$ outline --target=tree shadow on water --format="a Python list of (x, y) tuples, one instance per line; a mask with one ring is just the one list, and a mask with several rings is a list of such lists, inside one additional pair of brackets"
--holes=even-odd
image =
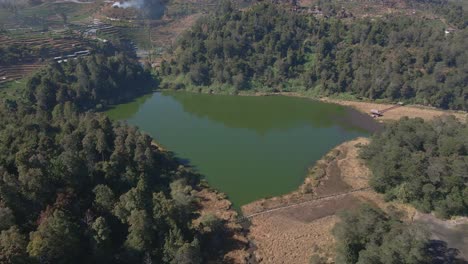
[(433, 264), (468, 264), (468, 261), (459, 256), (460, 252), (458, 249), (448, 247), (446, 241), (436, 240), (431, 240), (427, 250), (428, 254), (431, 256)]

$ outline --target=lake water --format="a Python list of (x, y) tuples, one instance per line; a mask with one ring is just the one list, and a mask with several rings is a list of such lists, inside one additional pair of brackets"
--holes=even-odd
[(151, 95), (142, 97), (131, 103), (120, 105), (107, 112), (112, 119), (125, 120), (131, 125), (135, 125), (152, 136), (165, 148), (174, 152), (176, 156), (187, 161), (208, 180), (211, 186), (227, 194), (236, 207), (258, 199), (284, 194), (294, 190), (302, 183), (308, 167), (312, 165), (336, 145), (359, 136), (366, 136), (378, 126), (369, 116), (339, 105), (324, 103), (307, 99), (279, 96), (250, 97), (245, 96), (214, 95), (179, 92), (158, 92)]

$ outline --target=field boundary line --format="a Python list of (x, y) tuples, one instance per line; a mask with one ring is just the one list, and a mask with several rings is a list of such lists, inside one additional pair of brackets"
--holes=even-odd
[(250, 219), (257, 216), (261, 215), (266, 214), (280, 210), (294, 207), (313, 202), (330, 199), (342, 196), (346, 196), (346, 195), (358, 192), (370, 190), (372, 188), (370, 187), (366, 187), (362, 188), (351, 190), (347, 192), (324, 196), (309, 200), (297, 203), (279, 207), (270, 209), (263, 211), (255, 213), (242, 217), (242, 219)]

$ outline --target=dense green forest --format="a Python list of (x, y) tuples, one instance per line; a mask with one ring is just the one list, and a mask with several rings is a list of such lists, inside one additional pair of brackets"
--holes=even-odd
[(199, 264), (216, 258), (223, 249), (223, 222), (213, 215), (209, 215), (199, 220), (200, 224), (195, 226), (192, 221), (198, 218), (199, 202), (195, 195), (200, 186), (199, 175), (180, 165), (172, 155), (159, 149), (152, 144), (152, 138), (127, 125), (110, 121), (106, 116), (84, 111), (93, 109), (100, 104), (104, 106), (132, 98), (147, 90), (148, 84), (154, 82), (150, 74), (132, 59), (122, 55), (107, 57), (99, 55), (90, 58), (59, 64), (55, 64), (33, 76), (26, 87), (25, 98), (10, 99), (0, 102), (0, 186), (0, 263), (166, 263)]
[(45, 69), (37, 73), (28, 81), (27, 88), (27, 98), (31, 104), (36, 105), (42, 110), (51, 112), (56, 104), (62, 104), (68, 101), (72, 101), (80, 110), (85, 110), (93, 108), (100, 108), (129, 100), (137, 96), (151, 91), (156, 87), (157, 83), (148, 69), (145, 69), (134, 59), (122, 53), (114, 56), (95, 55), (88, 58), (82, 58), (65, 63), (53, 63)]
[[(134, 128), (111, 122), (105, 116), (93, 114), (77, 114), (70, 103), (56, 106), (52, 119), (20, 104), (16, 109), (0, 104), (0, 176), (0, 263), (141, 263), (145, 260), (160, 263), (200, 263), (200, 242), (195, 236), (196, 232), (190, 227), (194, 215), (194, 199), (191, 193), (192, 187), (197, 181), (197, 176), (179, 166), (173, 159), (152, 146), (150, 137), (141, 133)], [(192, 262), (182, 261), (182, 258), (196, 258)]]
[(435, 211), (440, 217), (447, 217), (455, 215), (468, 215), (468, 125), (457, 120), (452, 115), (426, 122), (421, 119), (412, 119), (404, 118), (388, 127), (381, 133), (374, 135), (370, 144), (362, 150), (361, 155), (367, 162), (373, 173), (370, 183), (375, 190), (384, 194), (388, 200), (396, 199), (400, 201), (410, 203), (423, 212)]
[(320, 96), (346, 93), (358, 98), (397, 100), (454, 109), (468, 109), (468, 97), (466, 88), (468, 84), (468, 52), (465, 47), (468, 29), (462, 28), (446, 35), (441, 21), (407, 16), (387, 16), (380, 18), (356, 18), (349, 23), (337, 17), (317, 18), (309, 14), (293, 11), (288, 6), (260, 3), (245, 11), (236, 10), (228, 1), (215, 16), (201, 20), (189, 31), (184, 34), (172, 51), (172, 59), (162, 63), (160, 72), (164, 77), (163, 88), (208, 89), (216, 91), (235, 92), (242, 90), (267, 91), (298, 91)]
[(435, 14), (440, 15), (447, 20), (447, 22), (461, 29), (468, 27), (468, 11), (464, 9), (461, 2), (445, 0), (421, 0), (411, 1), (411, 0), (406, 2), (411, 5), (412, 5), (416, 8), (420, 8), (420, 7), (434, 11)]

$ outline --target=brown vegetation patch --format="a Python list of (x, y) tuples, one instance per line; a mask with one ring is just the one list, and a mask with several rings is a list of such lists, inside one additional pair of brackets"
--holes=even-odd
[(232, 207), (232, 203), (228, 200), (227, 200), (225, 195), (214, 190), (202, 186), (195, 194), (195, 196), (198, 200), (200, 209), (199, 210), (200, 217), (193, 222), (193, 226), (198, 226), (203, 216), (210, 215), (214, 215), (219, 219), (223, 220), (226, 237), (225, 240), (226, 245), (223, 245), (224, 252), (220, 252), (220, 256), (215, 256), (216, 258), (207, 263), (218, 263), (220, 257), (225, 263), (240, 264), (247, 263), (250, 254), (248, 251), (248, 244), (249, 242), (245, 233), (242, 227), (238, 222), (238, 214)]
[(251, 238), (258, 248), (255, 252), (256, 260), (261, 263), (270, 263), (274, 264), (285, 263), (305, 264), (313, 253), (319, 252), (324, 256), (331, 256), (334, 240), (330, 233), (334, 225), (337, 221), (337, 217), (333, 215), (328, 217), (320, 218), (313, 222), (308, 222), (298, 221), (283, 214), (274, 214), (272, 215), (263, 215), (253, 219), (252, 224)]
[(296, 191), (290, 194), (279, 197), (257, 201), (242, 207), (244, 215), (261, 213), (251, 218), (252, 224), (249, 237), (257, 247), (255, 254), (257, 261), (264, 263), (309, 263), (310, 256), (317, 253), (333, 262), (334, 242), (331, 230), (338, 218), (336, 214), (340, 211), (355, 208), (364, 200), (377, 204), (383, 203), (383, 199), (377, 194), (367, 189), (367, 182), (370, 172), (358, 156), (358, 147), (366, 144), (370, 141), (365, 138), (359, 138), (339, 145), (331, 151), (311, 169), (302, 186)]
[(179, 35), (189, 28), (200, 18), (201, 14), (190, 15), (176, 20), (167, 20), (158, 27), (152, 28), (151, 35), (152, 43), (158, 47), (162, 47), (166, 48), (171, 46), (175, 41)]
[(295, 191), (289, 194), (277, 197), (266, 199), (262, 199), (243, 206), (242, 207), (243, 214), (247, 216), (260, 212), (295, 204), (301, 203), (315, 199), (346, 193), (354, 190), (368, 187), (367, 182), (370, 173), (363, 161), (358, 158), (358, 150), (356, 146), (368, 144), (369, 140), (365, 138), (359, 138), (342, 144), (333, 149), (328, 153), (311, 168), (303, 184)]
[[(418, 213), (412, 206), (395, 202), (387, 202), (383, 199), (383, 195), (377, 193), (368, 187), (368, 182), (371, 172), (359, 157), (359, 147), (370, 143), (368, 138), (359, 138), (339, 145), (331, 151), (311, 169), (309, 174), (304, 183), (298, 190), (290, 194), (269, 199), (264, 199), (247, 205), (242, 208), (245, 215), (256, 213), (251, 219), (252, 224), (249, 237), (258, 249), (254, 253), (258, 262), (271, 264), (282, 263), (308, 263), (312, 255), (319, 255), (325, 258), (331, 264), (334, 260), (334, 238), (331, 231), (338, 218), (337, 213), (343, 210), (352, 210), (362, 203), (368, 203), (378, 207), (387, 212), (403, 212), (402, 217), (404, 221), (420, 223), (426, 226), (434, 238), (447, 241), (449, 247), (460, 249), (459, 257), (467, 257), (468, 218), (460, 218), (454, 221), (446, 221), (438, 219), (431, 215)], [(322, 194), (330, 194), (325, 197), (317, 196), (318, 190), (322, 190)], [(338, 175), (327, 175), (331, 172)]]
[(347, 209), (356, 207), (359, 203), (359, 200), (354, 197), (352, 193), (347, 195), (341, 196), (324, 200), (318, 200), (318, 201), (300, 205), (301, 206), (288, 208), (277, 212), (282, 215), (286, 218), (293, 219), (296, 221), (306, 223), (310, 223), (315, 220), (329, 216), (334, 215), (338, 212)]

